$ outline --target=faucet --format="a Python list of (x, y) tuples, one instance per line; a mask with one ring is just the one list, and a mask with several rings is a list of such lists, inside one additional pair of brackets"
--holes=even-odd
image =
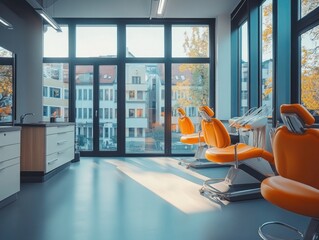
[(26, 113), (21, 115), (20, 118), (20, 124), (23, 124), (24, 118), (29, 115), (34, 116), (34, 113), (29, 112), (31, 113)]

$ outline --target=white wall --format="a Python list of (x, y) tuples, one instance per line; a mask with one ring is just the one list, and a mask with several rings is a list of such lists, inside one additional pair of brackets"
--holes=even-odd
[(216, 117), (221, 120), (228, 120), (231, 115), (231, 23), (230, 14), (226, 14), (217, 17), (216, 20), (216, 75)]

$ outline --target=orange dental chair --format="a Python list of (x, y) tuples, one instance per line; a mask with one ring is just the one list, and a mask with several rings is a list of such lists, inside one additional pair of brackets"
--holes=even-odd
[[(200, 189), (200, 193), (214, 200), (221, 200), (236, 201), (257, 198), (261, 198), (260, 189), (260, 183), (267, 177), (274, 174), (271, 166), (274, 162), (272, 154), (260, 148), (255, 147), (242, 143), (231, 145), (231, 138), (226, 128), (221, 121), (215, 118), (210, 118), (205, 108), (198, 108), (202, 117), (201, 125), (206, 144), (210, 146), (207, 150), (205, 154), (206, 159), (218, 164), (232, 164), (225, 179), (210, 179), (205, 181), (202, 188)], [(261, 165), (262, 163), (266, 168), (261, 170), (253, 165)], [(245, 160), (251, 161), (248, 165)], [(260, 158), (265, 160), (258, 159)]]
[[(183, 161), (179, 162), (180, 165), (185, 164), (187, 168), (191, 167), (196, 168), (204, 168), (213, 167), (217, 165), (210, 162), (203, 162), (201, 158), (204, 154), (207, 149), (207, 145), (205, 144), (205, 140), (203, 134), (199, 131), (200, 132), (195, 132), (195, 127), (191, 119), (187, 116), (185, 111), (181, 108), (178, 108), (177, 110), (179, 114), (178, 123), (179, 128), (182, 135), (180, 139), (180, 142), (190, 145), (198, 145), (198, 147), (194, 157), (195, 157), (195, 161), (189, 162)], [(205, 107), (209, 113), (209, 116), (213, 118), (214, 114), (213, 110), (208, 107)]]
[(296, 229), (290, 226), (280, 222), (269, 222), (262, 225), (259, 229), (259, 235), (264, 239), (279, 239), (266, 232), (265, 229), (280, 225), (286, 226), (286, 230), (295, 231), (295, 235), (299, 235), (298, 239), (312, 240), (319, 239), (319, 129), (309, 128), (315, 121), (314, 117), (300, 104), (286, 104), (281, 106), (280, 110), (282, 119), (285, 125), (277, 128), (273, 141), (273, 146), (275, 165), (279, 175), (268, 178), (263, 181), (261, 185), (261, 193), (266, 200), (277, 206), (298, 214), (310, 217), (311, 221), (304, 236)]

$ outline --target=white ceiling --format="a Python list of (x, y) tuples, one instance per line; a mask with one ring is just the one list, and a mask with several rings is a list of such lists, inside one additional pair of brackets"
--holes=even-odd
[(44, 9), (52, 16), (62, 18), (72, 18), (76, 17), (83, 18), (157, 18), (215, 18), (220, 15), (230, 14), (240, 1), (241, 0), (167, 0), (166, 7), (163, 16), (157, 16), (156, 11), (159, 0), (43, 0)]

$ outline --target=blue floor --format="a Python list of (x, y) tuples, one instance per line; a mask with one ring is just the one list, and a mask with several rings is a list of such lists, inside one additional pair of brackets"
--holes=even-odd
[(178, 160), (171, 158), (81, 158), (81, 162), (75, 163), (44, 183), (22, 183), (17, 201), (0, 209), (0, 240), (154, 240), (230, 240), (237, 239), (241, 240), (260, 239), (257, 232), (260, 225), (266, 221), (275, 220), (283, 221), (295, 226), (304, 231), (310, 219), (279, 209), (262, 199), (223, 204), (214, 203), (200, 195), (198, 191), (203, 178), (212, 176), (217, 177), (224, 177), (228, 168), (190, 170), (178, 165)]

